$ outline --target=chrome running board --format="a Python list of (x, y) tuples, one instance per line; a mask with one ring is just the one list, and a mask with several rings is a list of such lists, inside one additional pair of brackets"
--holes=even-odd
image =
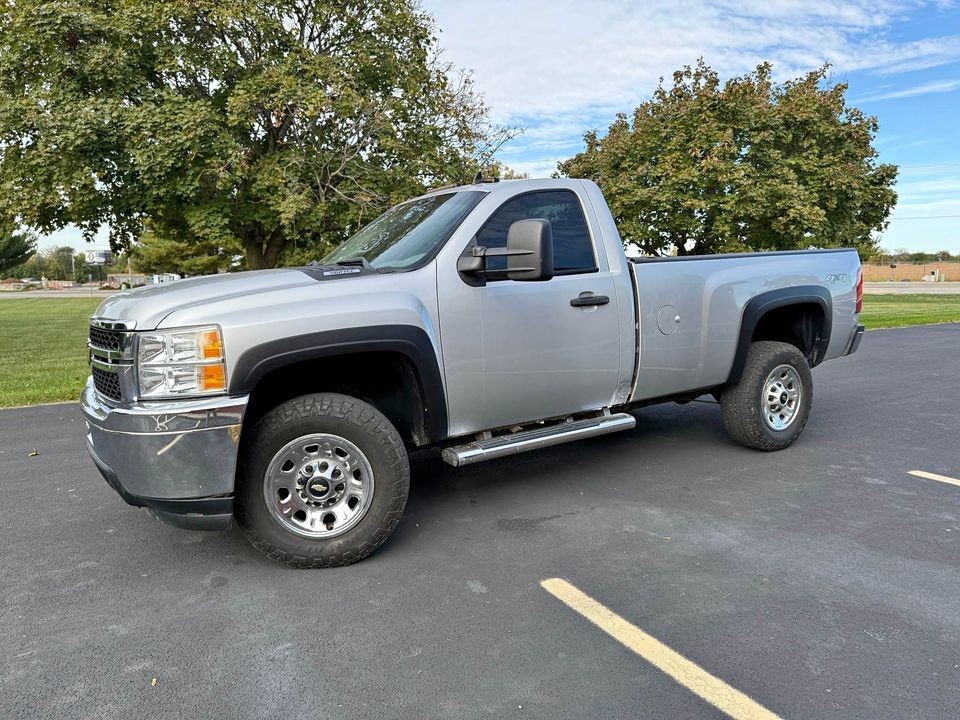
[(551, 425), (499, 436), (479, 439), (465, 444), (444, 449), (442, 453), (443, 461), (457, 467), (591, 437), (603, 435), (634, 428), (637, 420), (627, 413), (617, 413)]

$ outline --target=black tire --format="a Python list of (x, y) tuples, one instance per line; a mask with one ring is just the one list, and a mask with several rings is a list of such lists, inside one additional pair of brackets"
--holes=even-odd
[[(810, 414), (813, 392), (812, 375), (806, 359), (797, 347), (787, 343), (770, 341), (759, 341), (751, 344), (743, 372), (738, 382), (724, 389), (720, 398), (721, 414), (726, 431), (737, 442), (748, 447), (765, 451), (774, 451), (786, 448), (802, 433)], [(782, 430), (774, 429), (764, 417), (763, 407), (766, 381), (772, 372), (781, 365), (788, 365), (794, 369), (800, 381), (800, 396), (792, 421)]]
[[(400, 520), (409, 492), (409, 464), (403, 440), (389, 420), (374, 407), (355, 398), (331, 393), (305, 395), (288, 401), (271, 410), (244, 434), (238, 470), (238, 487), (235, 503), (235, 515), (248, 540), (259, 550), (272, 559), (297, 568), (323, 568), (347, 565), (364, 559), (386, 541)], [(329, 538), (313, 538), (301, 537), (285, 527), (271, 513), (264, 495), (265, 476), (273, 456), (289, 442), (313, 433), (326, 433), (344, 438), (361, 450), (372, 469), (375, 482), (370, 505), (358, 523), (341, 535)]]

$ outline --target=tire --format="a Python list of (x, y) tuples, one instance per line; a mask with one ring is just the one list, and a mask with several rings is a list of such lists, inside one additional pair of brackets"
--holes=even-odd
[(742, 375), (736, 383), (724, 389), (720, 398), (721, 414), (726, 431), (738, 443), (757, 450), (772, 451), (784, 449), (794, 442), (804, 429), (810, 414), (813, 392), (812, 375), (806, 359), (797, 347), (787, 343), (770, 341), (760, 341), (751, 343)]
[(235, 503), (235, 517), (250, 542), (270, 558), (297, 568), (322, 568), (348, 565), (364, 559), (386, 541), (400, 520), (409, 493), (409, 464), (403, 440), (392, 424), (375, 407), (352, 397), (330, 393), (305, 395), (285, 402), (267, 413), (244, 436), (238, 469), (238, 487)]

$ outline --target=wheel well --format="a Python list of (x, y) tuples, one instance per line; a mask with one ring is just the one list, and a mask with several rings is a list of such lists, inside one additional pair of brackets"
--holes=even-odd
[(824, 338), (824, 327), (825, 321), (823, 308), (819, 304), (811, 302), (804, 302), (775, 308), (765, 313), (756, 324), (751, 337), (751, 341), (767, 340), (785, 342), (796, 346), (805, 356), (812, 367), (821, 359), (821, 343)]
[(426, 445), (429, 441), (425, 420), (423, 396), (419, 377), (410, 361), (399, 352), (366, 352), (340, 355), (298, 362), (276, 368), (263, 376), (252, 390), (244, 418), (244, 428), (249, 427), (271, 410), (286, 401), (305, 394), (321, 392), (334, 392), (357, 398), (374, 406), (390, 420), (406, 443), (413, 446)]

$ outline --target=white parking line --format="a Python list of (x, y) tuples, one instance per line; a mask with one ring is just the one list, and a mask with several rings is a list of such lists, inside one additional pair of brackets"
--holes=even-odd
[(562, 578), (551, 578), (541, 582), (541, 586), (548, 592), (629, 649), (704, 700), (736, 720), (779, 720), (777, 716), (745, 695), (630, 623)]
[(957, 486), (960, 486), (960, 480), (946, 476), (922, 471), (912, 470), (907, 473), (917, 477), (923, 478)]

